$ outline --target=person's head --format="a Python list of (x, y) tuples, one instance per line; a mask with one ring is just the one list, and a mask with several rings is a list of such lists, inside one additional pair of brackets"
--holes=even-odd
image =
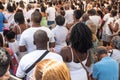
[(47, 43), (49, 40), (49, 39), (46, 32), (42, 30), (39, 30), (35, 32), (34, 35), (34, 43), (36, 46), (38, 50), (38, 48), (45, 49), (43, 48), (47, 49)]
[(4, 6), (1, 4), (0, 5), (0, 9), (3, 10), (4, 10)]
[(71, 44), (72, 48), (73, 48), (77, 51), (81, 53), (87, 53), (87, 51), (91, 48), (93, 44), (92, 43), (92, 33), (90, 29), (89, 30), (88, 26), (83, 23), (78, 23), (74, 26), (73, 27), (73, 28), (71, 32), (70, 39)]
[(27, 8), (26, 6), (27, 11), (32, 9), (32, 5), (31, 4), (27, 4)]
[(103, 57), (107, 56), (107, 51), (106, 47), (102, 46), (98, 46), (100, 47), (97, 47), (95, 51), (96, 53), (95, 54), (95, 58), (96, 56), (98, 61), (102, 59)]
[(57, 25), (62, 26), (63, 26), (65, 22), (65, 18), (63, 16), (59, 15), (57, 16), (56, 16), (55, 20)]
[(8, 13), (9, 12), (14, 12), (14, 7), (10, 4), (12, 3), (8, 3), (7, 6)]
[(20, 7), (24, 9), (25, 7), (25, 6), (23, 1), (20, 1), (19, 4)]
[(10, 61), (10, 57), (8, 53), (5, 49), (1, 48), (0, 49), (0, 80), (8, 80), (10, 76), (9, 71)]
[(16, 23), (20, 24), (24, 24), (25, 23), (24, 16), (22, 12), (18, 12), (14, 15), (14, 19)]
[(96, 10), (94, 9), (92, 9), (88, 11), (88, 14), (91, 15), (96, 15)]
[(52, 6), (52, 2), (50, 2), (47, 4), (51, 7)]
[(82, 15), (82, 11), (80, 10), (75, 10), (73, 14), (74, 19), (80, 20), (78, 19), (80, 19)]
[(0, 34), (0, 47), (3, 47), (3, 37), (1, 33)]
[(31, 21), (34, 23), (40, 24), (42, 17), (41, 13), (37, 11), (36, 11), (32, 13), (31, 17)]
[(120, 36), (114, 36), (111, 41), (111, 45), (112, 47), (120, 50)]
[(13, 31), (9, 31), (6, 35), (7, 36), (5, 36), (8, 41), (12, 41), (10, 40), (15, 39), (15, 33)]
[(34, 74), (35, 80), (49, 80), (47, 79), (52, 80), (71, 80), (70, 77), (69, 69), (68, 68), (64, 62), (59, 61), (50, 59), (46, 59), (46, 60), (41, 61), (36, 65)]
[(112, 8), (111, 6), (107, 6), (106, 8), (105, 6), (105, 13), (111, 13), (109, 12), (113, 9)]
[(113, 18), (114, 17), (117, 15), (117, 11), (115, 10), (111, 10), (110, 14)]
[(41, 8), (41, 12), (44, 12), (45, 14), (46, 9), (43, 5)]

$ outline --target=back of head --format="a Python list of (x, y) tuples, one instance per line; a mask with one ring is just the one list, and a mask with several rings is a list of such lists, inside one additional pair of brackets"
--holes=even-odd
[(102, 46), (100, 46), (96, 48), (96, 53), (100, 55), (103, 54), (107, 54), (107, 50), (106, 47)]
[(52, 6), (52, 2), (47, 3), (50, 5), (48, 6)]
[(73, 27), (73, 28), (71, 32), (70, 39), (71, 44), (72, 46), (75, 50), (80, 52), (81, 53), (87, 53), (87, 51), (91, 48), (93, 44), (92, 43), (92, 33), (90, 29), (89, 30), (88, 26), (83, 23), (78, 23), (74, 26)]
[(45, 43), (46, 45), (49, 40), (46, 32), (42, 30), (39, 30), (34, 33), (34, 39), (36, 45), (36, 43), (40, 43), (44, 44)]
[(15, 16), (14, 14), (14, 19), (16, 23), (20, 24), (24, 24), (25, 23), (24, 16), (22, 12), (16, 12)]
[(110, 12), (113, 18), (114, 17), (117, 15), (117, 11), (115, 10), (111, 10), (111, 12)]
[(73, 14), (75, 15), (73, 16), (77, 19), (80, 19), (83, 14), (81, 10), (75, 10)]
[(39, 23), (39, 25), (42, 18), (42, 16), (40, 12), (36, 11), (32, 13), (31, 17), (31, 21), (33, 21), (35, 23)]
[(111, 41), (111, 42), (115, 47), (116, 49), (120, 49), (120, 36), (114, 36)]
[(91, 15), (96, 15), (96, 10), (94, 9), (92, 9), (88, 11), (88, 14)]
[(65, 63), (63, 62), (50, 59), (46, 59), (46, 60), (41, 61), (36, 65), (35, 74), (35, 80), (70, 80), (70, 76), (69, 71)]
[(3, 75), (7, 72), (9, 65), (10, 67), (10, 57), (8, 53), (5, 49), (1, 48), (0, 49), (0, 77), (5, 76)]
[(6, 35), (5, 37), (6, 37), (9, 42), (10, 40), (15, 38), (15, 33), (13, 31), (9, 31)]
[(55, 20), (57, 25), (62, 26), (63, 26), (65, 22), (65, 18), (63, 16), (59, 15), (57, 16), (56, 16)]
[(7, 6), (7, 10), (10, 12), (14, 12), (14, 8), (11, 3), (8, 3)]

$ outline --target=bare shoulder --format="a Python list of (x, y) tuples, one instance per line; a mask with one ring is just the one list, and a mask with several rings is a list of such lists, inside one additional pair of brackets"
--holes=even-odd
[(62, 59), (66, 62), (68, 62), (71, 56), (70, 53), (71, 53), (70, 50), (69, 46), (65, 46), (67, 47), (63, 47), (60, 52), (60, 55), (64, 58)]

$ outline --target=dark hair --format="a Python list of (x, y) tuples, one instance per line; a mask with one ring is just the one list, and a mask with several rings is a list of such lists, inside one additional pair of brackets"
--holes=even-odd
[(3, 37), (1, 33), (0, 34), (0, 47), (3, 47)]
[(81, 10), (75, 10), (74, 13), (73, 13), (76, 19), (80, 19), (83, 14), (82, 14)]
[(2, 77), (6, 72), (10, 64), (10, 58), (9, 54), (5, 49), (1, 48), (0, 49), (0, 77)]
[(115, 10), (113, 10), (110, 12), (113, 17), (117, 15), (117, 11)]
[(92, 43), (92, 33), (90, 29), (89, 30), (88, 26), (83, 23), (78, 23), (74, 26), (73, 27), (73, 28), (71, 32), (70, 39), (71, 45), (75, 50), (80, 52), (81, 53), (87, 53), (87, 51), (91, 48), (93, 44)]
[(1, 3), (0, 5), (0, 9), (2, 9), (3, 11), (4, 7)]
[(102, 19), (104, 15), (103, 14), (101, 10), (97, 10), (98, 16), (99, 14)]
[(21, 24), (25, 23), (24, 16), (22, 12), (18, 12), (14, 15), (14, 19), (16, 23)]
[(52, 6), (52, 2), (47, 3), (50, 5), (48, 6)]
[(36, 11), (32, 13), (31, 18), (35, 23), (40, 23), (40, 22), (42, 18), (42, 16), (40, 12)]
[(88, 14), (93, 15), (94, 15), (96, 14), (96, 10), (94, 9), (92, 9), (88, 11)]
[(63, 16), (59, 15), (57, 16), (56, 16), (55, 20), (57, 25), (62, 26), (63, 26), (65, 22), (65, 18)]
[(9, 42), (10, 40), (15, 38), (15, 33), (13, 31), (9, 31), (6, 35), (6, 37), (8, 40)]
[(110, 12), (112, 8), (110, 7), (112, 6), (107, 6), (108, 11)]
[(25, 7), (25, 6), (23, 1), (20, 1), (19, 4), (20, 7), (24, 9)]
[(13, 6), (9, 3), (7, 5), (7, 10), (10, 12), (14, 12), (14, 10)]
[(41, 8), (41, 12), (45, 12), (46, 9), (43, 5)]

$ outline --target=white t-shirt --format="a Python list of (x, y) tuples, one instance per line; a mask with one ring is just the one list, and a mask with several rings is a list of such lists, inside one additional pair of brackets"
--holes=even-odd
[(111, 57), (119, 63), (120, 63), (120, 50), (114, 49), (113, 48), (113, 53)]
[(5, 16), (6, 20), (7, 18), (8, 23), (4, 23), (5, 28), (6, 27), (10, 27), (11, 23), (12, 23), (12, 19), (14, 19), (14, 13), (6, 13)]
[(90, 20), (96, 25), (97, 29), (100, 27), (101, 23), (101, 17), (96, 15), (92, 15), (94, 16), (89, 16)]
[(49, 38), (49, 42), (52, 42), (50, 43), (55, 42), (54, 35), (49, 28), (45, 27), (32, 27), (27, 29), (21, 34), (21, 35), (19, 43), (19, 46), (24, 46), (25, 45), (27, 49), (27, 53), (28, 52), (32, 51), (36, 49), (36, 47), (33, 42), (34, 40), (33, 39), (34, 33), (38, 30), (42, 30), (46, 32)]
[(74, 10), (69, 9), (71, 10), (66, 10), (65, 13), (65, 17), (66, 23), (72, 23), (74, 21), (73, 16), (73, 14)]
[(25, 18), (27, 19), (31, 19), (31, 15), (34, 11), (34, 9), (33, 9), (29, 10), (29, 11), (25, 13)]
[[(29, 68), (34, 62), (38, 60), (39, 57), (40, 59), (40, 55), (41, 57), (46, 50), (36, 50), (32, 52), (28, 54), (27, 54), (24, 56), (23, 57), (20, 61), (16, 74), (17, 77), (21, 78), (25, 77), (25, 70)], [(48, 59), (54, 59), (59, 61), (63, 61), (62, 57), (58, 54), (50, 52), (41, 60)], [(34, 69), (32, 69), (27, 75), (27, 80), (31, 80), (29, 78), (33, 72)]]
[(56, 12), (54, 7), (48, 7), (46, 11), (47, 14), (48, 12), (48, 21), (55, 21), (55, 12)]
[(116, 20), (114, 24), (118, 23), (119, 26), (118, 26), (120, 30), (120, 18)]
[(56, 42), (55, 40), (56, 44), (55, 47), (55, 51), (58, 53), (59, 53), (61, 49), (62, 48), (66, 46), (67, 46), (66, 39), (66, 37), (68, 33), (68, 31), (66, 27), (60, 26), (57, 25), (54, 29), (52, 29), (53, 34), (54, 34)]
[(115, 18), (114, 17), (110, 17), (107, 21), (105, 29), (105, 33), (108, 35), (112, 35), (112, 33), (109, 27), (109, 24), (112, 23), (113, 24), (115, 20)]
[(103, 26), (103, 32), (105, 35), (105, 30), (106, 32), (105, 28), (106, 30), (107, 21), (110, 17), (110, 13), (109, 13), (105, 14), (105, 16), (103, 18), (103, 19), (105, 22), (105, 24)]
[(11, 48), (12, 49), (14, 53), (18, 53), (19, 51), (19, 46), (17, 40), (13, 41), (15, 42), (9, 42), (8, 44), (9, 48)]

